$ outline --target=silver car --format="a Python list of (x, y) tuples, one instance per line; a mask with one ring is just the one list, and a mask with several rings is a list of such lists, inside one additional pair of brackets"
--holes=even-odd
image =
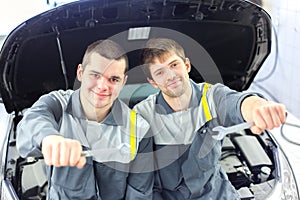
[[(76, 80), (76, 66), (80, 63), (87, 45), (96, 40), (110, 38), (121, 44), (128, 52), (130, 67), (128, 83), (120, 95), (121, 99), (131, 107), (156, 91), (149, 85), (140, 67), (140, 49), (147, 39), (155, 37), (168, 37), (176, 40), (184, 46), (193, 66), (190, 76), (195, 82), (223, 83), (233, 89), (240, 91), (246, 90), (249, 86), (270, 52), (271, 48), (271, 20), (269, 15), (260, 7), (246, 0), (201, 0), (195, 1), (173, 0), (150, 0), (146, 1), (136, 0), (127, 1), (123, 0), (86, 0), (66, 4), (40, 14), (22, 23), (11, 32), (2, 46), (0, 57), (0, 90), (1, 94), (0, 111), (1, 128), (0, 141), (1, 148), (0, 155), (0, 199), (46, 199), (47, 191), (47, 181), (42, 157), (34, 157), (24, 158), (20, 157), (16, 149), (16, 128), (24, 113), (40, 96), (53, 90), (75, 88), (79, 86)], [(259, 200), (272, 199), (293, 200), (299, 199), (299, 194), (293, 171), (284, 153), (270, 132), (266, 131), (259, 135), (254, 135), (247, 130), (227, 135), (223, 142), (221, 164), (226, 171), (229, 179), (238, 192), (241, 199), (255, 199)]]

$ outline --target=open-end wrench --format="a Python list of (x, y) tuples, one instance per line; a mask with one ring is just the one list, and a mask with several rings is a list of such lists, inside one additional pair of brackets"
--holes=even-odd
[(88, 157), (100, 157), (101, 159), (101, 155), (106, 154), (108, 153), (106, 152), (111, 152), (109, 153), (116, 152), (120, 152), (124, 154), (129, 154), (130, 152), (130, 145), (126, 144), (127, 143), (123, 143), (121, 144), (116, 148), (97, 149), (93, 150), (88, 150), (82, 151), (81, 156)]
[(217, 133), (213, 133), (212, 137), (216, 140), (222, 140), (227, 134), (242, 131), (240, 130), (249, 129), (253, 124), (253, 122), (245, 122), (243, 123), (227, 127), (220, 126), (216, 126), (211, 130)]

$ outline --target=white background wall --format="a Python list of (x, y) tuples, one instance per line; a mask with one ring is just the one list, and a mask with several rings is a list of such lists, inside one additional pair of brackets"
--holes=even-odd
[(18, 25), (27, 19), (31, 17), (48, 9), (50, 7), (46, 4), (46, 0), (0, 0), (0, 35), (6, 35)]

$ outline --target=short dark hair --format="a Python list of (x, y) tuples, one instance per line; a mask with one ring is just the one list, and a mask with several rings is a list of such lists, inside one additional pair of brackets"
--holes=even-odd
[(96, 53), (110, 60), (119, 60), (124, 59), (126, 64), (124, 73), (126, 73), (128, 70), (128, 58), (125, 51), (124, 50), (120, 45), (113, 41), (108, 39), (106, 40), (99, 40), (94, 42), (88, 46), (85, 52), (82, 63), (83, 69), (90, 61), (90, 57), (92, 53)]
[(181, 58), (185, 61), (185, 53), (183, 47), (174, 40), (167, 38), (153, 38), (148, 40), (143, 50), (141, 55), (141, 59), (143, 63), (143, 69), (147, 77), (152, 78), (151, 75), (149, 67), (149, 63), (150, 64), (154, 62), (154, 59), (158, 59), (162, 62), (165, 58), (165, 57), (171, 54), (175, 54)]

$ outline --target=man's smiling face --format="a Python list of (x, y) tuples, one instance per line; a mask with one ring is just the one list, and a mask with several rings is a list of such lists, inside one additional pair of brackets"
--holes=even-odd
[(155, 58), (150, 65), (150, 71), (152, 78), (148, 80), (153, 86), (158, 88), (166, 95), (170, 97), (178, 97), (185, 93), (186, 90), (189, 85), (189, 77), (188, 73), (190, 72), (191, 68), (189, 60), (187, 58), (184, 60), (180, 57), (175, 54), (167, 54), (163, 56), (163, 59)]

